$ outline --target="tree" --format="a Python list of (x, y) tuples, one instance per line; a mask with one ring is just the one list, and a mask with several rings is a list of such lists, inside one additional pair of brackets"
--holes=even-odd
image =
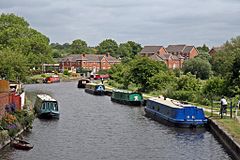
[(26, 75), (27, 75), (28, 71), (28, 63), (26, 58), (24, 55), (20, 54), (14, 52), (9, 49), (5, 50), (0, 51), (0, 60), (1, 58), (0, 65), (0, 77), (5, 79), (12, 80), (24, 80)]
[(203, 87), (203, 94), (212, 99), (212, 98), (217, 96), (221, 97), (220, 96), (225, 94), (224, 91), (226, 91), (226, 86), (224, 81), (225, 80), (219, 77), (210, 77), (212, 78), (208, 79)]
[(132, 55), (134, 56), (138, 54), (142, 49), (141, 45), (133, 41), (128, 41), (127, 43), (131, 46), (132, 50)]
[(168, 89), (171, 88), (175, 88), (177, 84), (176, 85), (177, 79), (177, 78), (174, 73), (174, 72), (169, 71), (165, 71), (161, 70), (161, 71), (150, 78), (149, 79), (147, 86), (148, 86), (147, 88), (148, 90), (157, 91), (163, 91), (163, 92)]
[(211, 74), (211, 65), (208, 61), (198, 58), (195, 58), (188, 60), (184, 62), (183, 66), (183, 70), (185, 74), (189, 72), (194, 75), (196, 75), (197, 78), (206, 79), (208, 79)]
[(97, 46), (97, 49), (100, 54), (104, 54), (109, 53), (113, 56), (116, 56), (116, 52), (118, 48), (118, 45), (116, 41), (111, 39), (107, 39), (103, 41)]
[[(26, 56), (30, 55), (31, 54), (35, 54), (37, 58), (43, 55), (47, 57), (50, 57), (51, 49), (49, 45), (49, 40), (46, 36), (35, 30), (29, 27), (29, 25), (24, 19), (24, 18), (16, 16), (13, 14), (1, 14), (0, 19), (0, 50), (8, 48), (12, 50), (12, 51), (16, 53), (20, 53)], [(30, 59), (28, 63), (31, 63)], [(45, 63), (43, 62), (41, 61), (41, 63)]]
[(118, 46), (120, 47), (118, 48), (116, 53), (118, 54), (115, 54), (119, 57), (123, 58), (126, 57), (126, 58), (131, 56), (132, 52), (132, 48), (131, 48), (130, 44), (126, 43), (122, 43)]
[(167, 69), (166, 65), (162, 62), (151, 60), (150, 58), (146, 57), (141, 57), (139, 56), (129, 62), (130, 69), (129, 70), (129, 77), (125, 77), (130, 79), (129, 80), (129, 81), (136, 84), (141, 86), (141, 88), (139, 88), (143, 91), (146, 91), (149, 79), (161, 71), (166, 71)]
[(76, 39), (78, 40), (74, 40), (71, 45), (71, 52), (74, 54), (79, 54), (86, 53), (87, 49), (88, 49), (87, 44), (86, 42), (80, 39)]
[(202, 47), (197, 47), (197, 50), (200, 52), (209, 52), (209, 47), (205, 46), (207, 45), (205, 44), (204, 43)]

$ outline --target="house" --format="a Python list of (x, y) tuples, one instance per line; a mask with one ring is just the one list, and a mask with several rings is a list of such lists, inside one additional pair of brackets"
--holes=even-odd
[(222, 46), (218, 47), (213, 47), (209, 52), (210, 55), (213, 56), (218, 52), (223, 50), (225, 48)]
[(142, 56), (147, 56), (147, 57), (151, 56), (155, 54), (159, 54), (161, 55), (166, 54), (168, 53), (166, 49), (162, 46), (144, 46), (144, 47), (139, 54)]
[(138, 53), (142, 56), (146, 56), (154, 60), (161, 61), (163, 61), (167, 66), (170, 69), (182, 68), (182, 66), (184, 59), (185, 58), (180, 55), (175, 55), (168, 53), (166, 49), (162, 46), (144, 46), (144, 47), (140, 53)]
[(187, 59), (189, 59), (193, 58), (199, 54), (197, 49), (193, 46), (181, 45), (169, 45), (166, 49), (168, 53), (175, 55), (182, 55), (180, 56), (184, 57), (185, 61)]
[(62, 70), (63, 72), (64, 69), (71, 70), (79, 68), (95, 71), (96, 72), (100, 70), (105, 70), (110, 69), (113, 64), (121, 63), (120, 62), (120, 61), (109, 54), (103, 54), (99, 55), (93, 54), (73, 54), (61, 59), (59, 63), (60, 70)]

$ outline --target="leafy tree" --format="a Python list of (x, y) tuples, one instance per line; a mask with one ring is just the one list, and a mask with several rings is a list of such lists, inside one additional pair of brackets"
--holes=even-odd
[(208, 61), (210, 63), (212, 59), (211, 55), (207, 52), (201, 52), (194, 58), (200, 58), (200, 59)]
[(86, 53), (87, 49), (87, 43), (85, 41), (78, 39), (76, 40), (74, 40), (71, 45), (71, 50), (73, 54), (79, 54)]
[(197, 78), (206, 79), (208, 79), (211, 74), (211, 65), (208, 61), (198, 58), (195, 58), (188, 60), (184, 62), (183, 66), (183, 70), (185, 74), (189, 72), (192, 74), (196, 75)]
[(119, 46), (118, 50), (117, 48), (117, 56), (122, 58), (126, 57), (130, 57), (132, 53), (132, 49), (130, 45), (131, 44), (126, 43), (121, 43)]
[[(43, 55), (49, 58), (50, 58), (51, 49), (49, 45), (49, 39), (45, 36), (39, 32), (29, 27), (29, 25), (24, 19), (24, 18), (16, 16), (13, 14), (1, 14), (0, 19), (0, 50), (4, 49), (9, 48), (14, 52), (23, 54), (26, 56), (33, 54), (35, 54), (37, 59)], [(31, 60), (29, 60), (29, 63), (31, 63)], [(42, 60), (40, 61), (44, 63)]]
[(219, 77), (212, 77), (206, 81), (205, 85), (203, 85), (203, 94), (212, 99), (212, 98), (226, 94), (225, 92), (227, 91), (226, 88), (226, 84), (224, 80), (225, 79), (223, 79)]
[(118, 48), (118, 45), (116, 41), (111, 39), (107, 39), (103, 41), (97, 46), (97, 49), (100, 54), (104, 54), (109, 53), (113, 56), (116, 56), (116, 52)]
[(24, 55), (20, 54), (14, 52), (9, 49), (5, 50), (0, 51), (0, 60), (1, 58), (0, 65), (0, 77), (5, 79), (12, 80), (24, 80), (26, 75), (28, 72), (28, 65), (26, 57)]
[(162, 91), (166, 90), (170, 88), (175, 88), (177, 84), (176, 85), (177, 79), (177, 78), (173, 72), (169, 71), (162, 71), (161, 69), (161, 71), (150, 78), (149, 79), (147, 86), (147, 89), (153, 91)]
[(187, 75), (183, 75), (179, 78), (178, 78), (177, 82), (178, 86), (177, 84), (177, 90), (195, 91), (199, 91), (201, 87), (201, 84), (200, 80), (196, 78), (196, 76), (189, 73), (185, 74)]
[(197, 47), (197, 50), (200, 52), (209, 52), (209, 47), (205, 46), (207, 45), (205, 44), (204, 43), (202, 47)]
[(128, 41), (127, 43), (131, 46), (132, 50), (132, 54), (135, 55), (137, 55), (142, 49), (141, 45), (133, 41)]
[(161, 71), (166, 71), (167, 69), (166, 65), (162, 62), (151, 60), (150, 58), (146, 57), (141, 57), (139, 56), (129, 62), (130, 69), (129, 70), (129, 77), (125, 77), (130, 79), (129, 80), (129, 81), (138, 85), (141, 86), (140, 90), (145, 91), (147, 88), (147, 86), (149, 79)]

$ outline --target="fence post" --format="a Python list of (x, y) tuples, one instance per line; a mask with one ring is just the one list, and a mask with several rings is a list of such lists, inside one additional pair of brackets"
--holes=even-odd
[(230, 118), (232, 118), (232, 100), (231, 98), (230, 109)]

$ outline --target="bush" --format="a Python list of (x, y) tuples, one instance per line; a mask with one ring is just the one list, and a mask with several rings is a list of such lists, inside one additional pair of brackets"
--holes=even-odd
[(70, 74), (68, 70), (64, 70), (63, 74), (69, 76), (70, 76)]

